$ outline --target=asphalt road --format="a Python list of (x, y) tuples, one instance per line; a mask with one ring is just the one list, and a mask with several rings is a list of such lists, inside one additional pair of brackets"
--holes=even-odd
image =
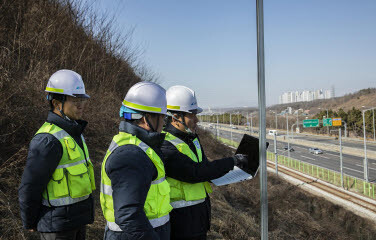
[[(339, 141), (337, 138), (337, 141), (334, 137), (315, 135), (300, 133), (299, 134), (295, 133), (293, 135), (294, 139), (300, 139), (308, 141), (313, 141), (317, 142), (330, 144), (335, 145), (339, 145)], [(342, 145), (345, 147), (349, 147), (361, 149), (364, 149), (364, 142), (361, 140), (351, 140), (342, 138)], [(376, 142), (367, 140), (367, 150), (376, 151)], [(220, 129), (230, 129), (230, 126), (226, 124), (222, 124)], [(278, 130), (278, 135), (285, 135), (287, 131), (282, 131)], [(236, 126), (240, 130), (244, 130), (244, 126)], [(208, 126), (208, 123), (201, 123), (205, 126)], [(253, 129), (256, 131), (259, 129), (255, 128)], [(291, 132), (289, 134), (291, 137)]]
[[(304, 146), (296, 144), (290, 144), (290, 146), (296, 151), (290, 152), (290, 157), (299, 160), (312, 164), (320, 166), (335, 171), (340, 172), (340, 160), (339, 153), (328, 151), (323, 152), (325, 153), (316, 155), (309, 153), (308, 148)], [(363, 158), (351, 155), (343, 154), (343, 170), (345, 174), (362, 179), (364, 178), (363, 165)], [(231, 133), (230, 129), (221, 128), (223, 129), (219, 129), (219, 136), (223, 138), (230, 139), (232, 134), (232, 140), (238, 142), (242, 139), (243, 134), (238, 133)], [(376, 182), (376, 159), (368, 159), (369, 175), (369, 181)], [(282, 142), (277, 142), (277, 153), (280, 155), (288, 156), (288, 151), (283, 150), (284, 146), (287, 146), (287, 144)], [(268, 140), (269, 145), (268, 151), (274, 152), (274, 141)], [(206, 127), (206, 129), (211, 131), (214, 135), (217, 130)]]

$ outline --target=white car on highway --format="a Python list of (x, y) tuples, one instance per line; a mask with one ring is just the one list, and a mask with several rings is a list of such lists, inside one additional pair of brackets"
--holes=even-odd
[(309, 152), (317, 155), (318, 154), (323, 154), (323, 151), (318, 148), (309, 148)]

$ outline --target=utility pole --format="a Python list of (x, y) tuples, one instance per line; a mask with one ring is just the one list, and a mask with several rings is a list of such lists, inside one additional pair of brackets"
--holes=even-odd
[(288, 157), (290, 160), (290, 150), (289, 135), (288, 118), (288, 114), (286, 111), (285, 115), (286, 113), (286, 125), (287, 135), (286, 133), (287, 137), (288, 149)]
[(218, 114), (216, 115), (217, 119), (217, 123), (216, 128), (217, 132), (216, 130), (217, 136), (217, 140), (219, 137), (219, 127), (218, 129), (219, 125), (219, 121)]
[(374, 108), (372, 109), (373, 113), (373, 129), (374, 141), (376, 141), (375, 130), (375, 115)]
[(257, 46), (258, 88), (259, 117), (259, 152), (260, 174), (260, 202), (261, 210), (260, 208), (261, 220), (261, 240), (268, 240), (268, 212), (267, 177), (266, 145), (266, 115), (265, 111), (266, 107), (265, 86), (265, 70), (264, 47), (264, 19), (263, 0), (256, 0), (256, 7), (257, 41)]
[(233, 140), (232, 129), (232, 115), (230, 112), (230, 134), (231, 144)]
[[(330, 136), (329, 130), (329, 126), (327, 126), (328, 137), (329, 136)], [(327, 119), (328, 117), (328, 109), (326, 109), (327, 113)]]
[(340, 152), (340, 163), (341, 179), (341, 186), (344, 188), (343, 167), (342, 149), (342, 140), (341, 131), (341, 127), (339, 127), (339, 136)]
[(278, 129), (277, 118), (277, 112), (275, 112), (275, 122), (276, 128), (275, 126), (276, 130)]
[(368, 164), (367, 153), (366, 140), (366, 136), (365, 119), (365, 111), (367, 111), (368, 110), (363, 110), (362, 113), (363, 121), (363, 125), (364, 141), (364, 178), (367, 183), (368, 181)]
[(276, 135), (274, 132), (274, 146), (275, 160), (275, 164), (276, 174), (278, 177), (278, 161), (277, 150), (277, 146)]
[(251, 132), (253, 135), (253, 117), (251, 113)]

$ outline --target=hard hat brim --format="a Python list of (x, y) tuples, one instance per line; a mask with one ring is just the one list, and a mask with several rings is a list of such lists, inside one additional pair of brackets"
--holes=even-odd
[(73, 94), (74, 97), (81, 98), (90, 98), (90, 96), (86, 94)]

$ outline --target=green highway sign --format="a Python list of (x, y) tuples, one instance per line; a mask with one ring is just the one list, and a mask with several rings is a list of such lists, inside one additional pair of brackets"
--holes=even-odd
[(323, 126), (332, 126), (332, 118), (323, 118)]
[(311, 127), (319, 127), (319, 119), (305, 119), (307, 120), (303, 120), (303, 126), (304, 128)]

